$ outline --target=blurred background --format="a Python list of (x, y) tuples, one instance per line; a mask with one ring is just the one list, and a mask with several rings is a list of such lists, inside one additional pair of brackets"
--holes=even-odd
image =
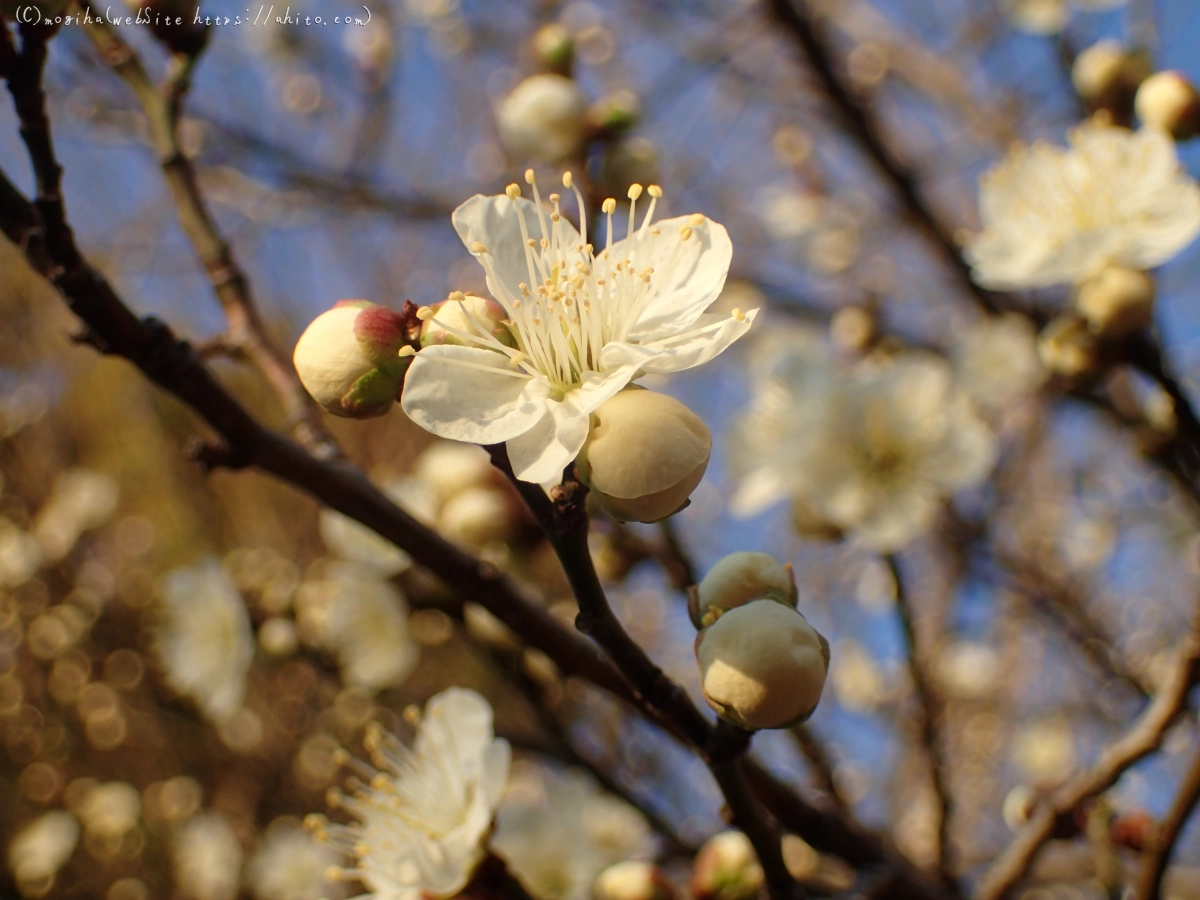
[[(1125, 372), (1110, 386), (1135, 412), (1122, 421), (1038, 375), (990, 400), (961, 348), (983, 319), (966, 290), (837, 115), (795, 41), (759, 3), (710, 0), (523, 2), (516, 0), (368, 0), (368, 25), (214, 25), (185, 104), (178, 136), (216, 221), (248, 278), (269, 333), (288, 354), (306, 323), (341, 298), (429, 305), (453, 290), (485, 291), (482, 272), (452, 231), (449, 213), (473, 193), (499, 193), (531, 164), (547, 179), (571, 168), (593, 207), (636, 182), (663, 186), (662, 216), (701, 212), (729, 229), (735, 256), (720, 308), (764, 309), (749, 335), (704, 369), (643, 382), (682, 399), (714, 432), (713, 462), (690, 507), (661, 527), (594, 523), (593, 552), (621, 619), (666, 671), (700, 697), (683, 589), (727, 552), (758, 549), (795, 565), (802, 613), (831, 641), (834, 658), (821, 706), (805, 726), (759, 735), (754, 747), (770, 768), (817, 800), (885, 833), (919, 867), (935, 862), (939, 818), (896, 598), (904, 589), (941, 699), (940, 737), (954, 809), (951, 839), (958, 872), (975, 873), (1010, 841), (1035, 799), (1084, 767), (1133, 720), (1162, 677), (1196, 600), (1196, 505), (1155, 462), (1161, 390)], [(454, 596), (398, 550), (291, 488), (253, 471), (203, 473), (183, 450), (201, 430), (192, 414), (126, 364), (70, 342), (77, 325), (61, 301), (6, 242), (0, 249), (0, 813), (11, 887), (26, 896), (293, 900), (344, 895), (323, 873), (335, 861), (299, 827), (341, 780), (335, 749), (358, 750), (366, 721), (404, 731), (402, 711), (453, 683), (483, 692), (519, 759), (506, 804), (543, 804), (533, 818), (507, 815), (513, 840), (546, 847), (531, 821), (557, 817), (571, 853), (530, 850), (515, 870), (538, 900), (588, 898), (596, 871), (625, 857), (658, 858), (682, 885), (696, 847), (721, 829), (720, 798), (700, 762), (601, 692), (567, 678), (465, 596)], [(1137, 0), (1110, 10), (1043, 0), (830, 0), (812, 4), (856, 98), (875, 111), (892, 152), (908, 165), (950, 234), (977, 230), (977, 178), (1017, 140), (1061, 142), (1085, 112), (1070, 79), (1075, 55), (1107, 37), (1199, 78), (1200, 8), (1187, 0)], [(862, 545), (802, 535), (786, 502), (744, 518), (730, 510), (743, 464), (736, 438), (759, 370), (784, 343), (847, 360), (886, 348), (917, 348), (946, 357), (999, 444), (992, 477), (958, 494), (929, 529), (889, 559)], [(68, 213), (82, 250), (136, 312), (157, 315), (208, 352), (219, 377), (270, 426), (286, 428), (288, 416), (259, 372), (220, 348), (227, 321), (178, 218), (142, 106), (81, 27), (65, 27), (51, 43), (46, 82)], [(482, 450), (434, 442), (396, 409), (382, 420), (326, 422), (351, 459), (417, 517), (516, 575), (539, 601), (570, 624), (575, 604), (551, 549)], [(1138, 854), (1137, 828), (1166, 812), (1198, 734), (1190, 711), (1151, 759), (1130, 769), (1088, 814), (1115, 824), (1102, 842), (1070, 834), (1043, 853), (1026, 892), (1066, 897), (1109, 895)], [(569, 74), (589, 113), (558, 159), (531, 159), (502, 109), (522, 80), (546, 70)], [(1185, 389), (1200, 389), (1200, 254), (1192, 247), (1161, 270), (1155, 327)], [(808, 884), (832, 894), (854, 885), (853, 869), (792, 842), (787, 861)], [(0, 167), (24, 190), (33, 182), (10, 102), (0, 103)], [(1166, 886), (1170, 896), (1200, 896), (1200, 834), (1186, 830)], [(157, 81), (169, 56), (148, 28), (116, 27)], [(306, 0), (292, 15), (365, 16), (362, 6)], [(236, 3), (207, 0), (203, 15), (247, 15)], [(1183, 163), (1200, 173), (1196, 147), (1180, 144)], [(1067, 298), (1051, 289), (1038, 298), (1051, 311)], [(553, 800), (568, 788), (592, 799), (580, 804)]]

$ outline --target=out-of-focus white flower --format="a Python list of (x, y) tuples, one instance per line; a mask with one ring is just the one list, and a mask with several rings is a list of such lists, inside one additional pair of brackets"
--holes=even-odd
[(937, 357), (909, 352), (884, 363), (860, 363), (844, 373), (828, 369), (821, 375), (784, 357), (756, 388), (751, 412), (740, 428), (740, 462), (746, 474), (734, 502), (734, 511), (749, 515), (788, 495), (802, 499), (816, 515), (882, 553), (894, 551), (922, 533), (930, 524), (941, 501), (956, 491), (983, 481), (996, 459), (996, 442), (990, 430), (971, 410), (964, 394), (953, 384), (949, 365)]
[[(340, 558), (366, 567), (386, 578), (407, 570), (413, 563), (408, 554), (366, 526), (332, 509), (325, 508), (320, 511), (318, 523), (320, 534), (325, 545)], [(383, 493), (420, 521), (430, 523), (436, 514), (436, 500), (428, 486), (417, 479), (394, 479), (382, 487)]]
[(88, 832), (104, 838), (119, 838), (136, 826), (141, 812), (141, 795), (132, 785), (125, 782), (114, 781), (93, 786), (86, 793), (77, 809), (78, 814)]
[(81, 468), (64, 471), (56, 480), (51, 494), (40, 510), (32, 530), (41, 545), (45, 562), (55, 562), (63, 558), (74, 546), (83, 533), (104, 523), (116, 509), (119, 493), (115, 480), (109, 474)]
[(327, 881), (328, 870), (339, 862), (339, 856), (328, 844), (317, 841), (311, 834), (295, 824), (276, 822), (268, 829), (265, 838), (247, 864), (246, 881), (256, 900), (315, 900), (340, 898), (345, 894), (340, 883)]
[(952, 695), (969, 699), (986, 697), (992, 692), (1001, 676), (1001, 662), (995, 650), (986, 644), (968, 641), (961, 641), (948, 645), (938, 657), (938, 675), (943, 688)]
[(195, 567), (174, 570), (165, 576), (160, 587), (163, 619), (157, 630), (157, 650), (166, 679), (173, 689), (193, 699), (207, 718), (218, 723), (228, 720), (241, 709), (244, 700), (247, 675), (254, 655), (255, 639), (243, 600), (216, 560), (210, 559)]
[(496, 122), (501, 142), (512, 157), (519, 161), (563, 162), (578, 155), (582, 148), (587, 130), (588, 97), (574, 80), (561, 74), (547, 73), (532, 76), (522, 81), (496, 107)]
[(1088, 11), (1097, 11), (1111, 9), (1123, 5), (1128, 0), (1007, 0), (1007, 10), (1010, 20), (1017, 29), (1034, 34), (1049, 35), (1060, 33), (1067, 23), (1071, 8)]
[(419, 650), (409, 631), (407, 602), (398, 588), (378, 577), (377, 573), (351, 563), (330, 564), (322, 578), (304, 583), (297, 595), (297, 614), (306, 640), (329, 650), (338, 657), (343, 681), (350, 685), (379, 690), (399, 684), (412, 672), (418, 662)]
[(491, 842), (493, 850), (507, 862), (509, 870), (537, 900), (590, 900), (596, 876), (607, 867), (647, 851), (651, 833), (642, 815), (623, 801), (602, 792), (590, 777), (579, 771), (556, 772), (540, 766), (527, 764), (514, 767), (513, 778), (497, 813), (496, 829)]
[(999, 317), (989, 317), (968, 329), (954, 347), (952, 356), (958, 383), (973, 401), (984, 409), (998, 409), (1035, 391), (1045, 379), (1047, 373), (1038, 356), (1036, 331), (1024, 316), (1006, 315)]
[[(697, 214), (650, 224), (661, 190), (651, 185), (649, 208), (639, 225), (636, 202), (643, 188), (632, 187), (627, 238), (612, 242), (613, 199), (604, 202), (608, 222), (605, 250), (595, 254), (585, 231), (581, 236), (562, 215), (557, 195), (552, 195), (553, 212), (544, 207), (530, 170), (536, 203), (522, 198), (518, 185), (510, 185), (505, 196), (474, 196), (455, 211), (453, 220), (460, 237), (485, 268), (489, 290), (508, 313), (516, 347), (462, 333), (465, 345), (427, 346), (416, 355), (408, 372), (402, 399), (403, 410), (420, 426), (443, 437), (479, 444), (505, 443), (517, 478), (541, 484), (557, 480), (585, 443), (591, 413), (641, 374), (678, 372), (711, 360), (748, 329), (756, 311), (725, 316), (702, 314), (722, 290), (733, 250), (724, 227)], [(584, 204), (568, 173), (563, 182), (574, 190), (580, 211)]]
[(468, 547), (479, 549), (491, 544), (506, 540), (513, 532), (513, 510), (508, 497), (498, 489), (489, 487), (473, 487), (459, 492), (446, 503), (438, 518), (437, 528), (445, 536)]
[(830, 680), (838, 703), (844, 708), (853, 712), (870, 713), (885, 699), (886, 687), (883, 674), (875, 660), (862, 645), (852, 640), (846, 639), (838, 642), (831, 654)]
[(596, 879), (593, 888), (593, 900), (673, 900), (675, 895), (670, 883), (660, 869), (651, 862), (636, 860), (628, 860), (610, 866), (601, 872)]
[(216, 812), (204, 812), (193, 817), (180, 826), (173, 838), (172, 845), (175, 884), (180, 893), (194, 900), (232, 900), (238, 893), (243, 852), (241, 845), (226, 819)]
[(16, 587), (22, 584), (35, 574), (43, 561), (43, 551), (37, 539), (23, 530), (10, 520), (0, 515), (0, 587)]
[(1068, 724), (1058, 719), (1046, 719), (1028, 724), (1014, 736), (1012, 751), (1013, 760), (1029, 778), (1056, 781), (1069, 775), (1076, 762), (1076, 751), (1074, 739)]
[(964, 249), (976, 283), (1001, 290), (1032, 288), (1083, 281), (1110, 265), (1146, 270), (1166, 262), (1190, 244), (1200, 230), (1200, 186), (1180, 168), (1173, 139), (1163, 130), (1147, 127), (1135, 132), (1091, 120), (1070, 132), (1070, 148), (1041, 144), (1014, 148), (1002, 163), (985, 174), (980, 180), (980, 212), (983, 228)]
[[(494, 737), (492, 709), (481, 695), (467, 689), (451, 688), (430, 699), (411, 750), (377, 725), (368, 731), (364, 742), (379, 772), (373, 773), (370, 783), (352, 796), (340, 796), (337, 802), (359, 821), (349, 825), (331, 824), (316, 816), (305, 822), (320, 837), (357, 861), (354, 868), (343, 870), (341, 876), (362, 881), (372, 896), (387, 900), (419, 900), (422, 896), (450, 897), (462, 890), (485, 853), (482, 845), (507, 778), (511, 751), (507, 742)], [(356, 768), (370, 768), (359, 762)]]
[(77, 845), (80, 833), (79, 823), (70, 813), (60, 810), (53, 810), (42, 815), (17, 832), (8, 847), (8, 865), (19, 886), (25, 891), (38, 895), (46, 893), (52, 885), (56, 873), (69, 860)]

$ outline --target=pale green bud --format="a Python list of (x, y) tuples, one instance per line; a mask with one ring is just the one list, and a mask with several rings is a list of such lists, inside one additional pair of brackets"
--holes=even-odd
[(798, 611), (774, 600), (762, 598), (730, 610), (698, 633), (695, 648), (701, 674), (702, 689), (707, 702), (724, 720), (747, 730), (786, 728), (808, 718), (819, 701), (829, 665), (829, 645)]
[(669, 882), (661, 870), (651, 862), (630, 860), (607, 867), (598, 875), (593, 885), (593, 900), (673, 900), (674, 892)]
[(764, 882), (764, 874), (748, 837), (740, 831), (727, 831), (716, 835), (702, 846), (695, 859), (691, 881), (691, 892), (695, 900), (756, 900)]
[(772, 599), (795, 609), (799, 597), (790, 563), (781, 564), (765, 553), (747, 551), (727, 555), (713, 566), (698, 585), (689, 590), (689, 612), (696, 627), (700, 629), (711, 624), (727, 611), (758, 599)]
[(666, 395), (639, 388), (625, 389), (601, 405), (592, 415), (590, 434), (576, 461), (580, 479), (589, 487), (603, 511), (621, 521), (656, 522), (682, 509), (705, 473), (711, 449), (711, 436), (703, 421), (682, 403)]

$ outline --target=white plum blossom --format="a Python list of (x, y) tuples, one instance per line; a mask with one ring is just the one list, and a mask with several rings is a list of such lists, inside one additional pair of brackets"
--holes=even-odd
[[(410, 568), (413, 560), (407, 553), (368, 527), (333, 509), (325, 508), (319, 513), (318, 526), (322, 540), (330, 551), (339, 558), (370, 568), (384, 578), (391, 577)], [(437, 498), (425, 482), (412, 478), (394, 478), (382, 486), (382, 492), (408, 513), (425, 524), (430, 524), (436, 517)]]
[(296, 597), (298, 619), (305, 639), (334, 653), (339, 661), (342, 679), (346, 684), (374, 691), (397, 685), (409, 676), (418, 663), (419, 650), (408, 628), (408, 603), (398, 587), (381, 578), (376, 570), (349, 562), (329, 563), (321, 578), (305, 581)]
[(254, 655), (255, 641), (247, 611), (240, 595), (217, 561), (210, 558), (197, 567), (173, 570), (164, 577), (160, 590), (163, 619), (157, 630), (157, 651), (167, 681), (174, 690), (193, 699), (207, 718), (216, 723), (228, 722), (241, 708), (244, 700), (247, 675)]
[(1134, 132), (1092, 120), (1071, 131), (1069, 148), (1042, 143), (1014, 148), (1003, 162), (981, 177), (979, 206), (983, 229), (964, 249), (977, 284), (1002, 291), (1082, 282), (1111, 265), (1140, 270), (1156, 267), (1180, 253), (1200, 232), (1200, 187), (1180, 166), (1173, 139), (1164, 131), (1146, 127)]
[(368, 778), (352, 795), (336, 795), (336, 802), (358, 820), (350, 825), (331, 824), (320, 817), (310, 817), (305, 824), (355, 861), (354, 867), (337, 871), (338, 876), (362, 881), (371, 896), (386, 900), (419, 900), (423, 897), (450, 897), (462, 891), (484, 854), (482, 843), (507, 780), (511, 751), (506, 741), (494, 737), (492, 709), (483, 697), (471, 690), (454, 687), (430, 698), (411, 749), (377, 725), (370, 727), (364, 740), (375, 767), (344, 757), (355, 770)]
[(73, 815), (63, 810), (53, 810), (43, 814), (16, 833), (9, 844), (7, 854), (9, 868), (19, 886), (37, 895), (44, 893), (52, 886), (55, 875), (70, 858), (74, 852), (80, 836), (80, 825)]
[(867, 361), (843, 371), (785, 354), (756, 386), (753, 408), (740, 428), (740, 461), (745, 474), (733, 503), (735, 512), (748, 515), (788, 496), (824, 521), (880, 552), (894, 552), (924, 531), (932, 521), (941, 501), (956, 491), (981, 482), (991, 470), (997, 454), (994, 435), (970, 408), (965, 395), (953, 384), (949, 364), (937, 357), (913, 351), (883, 362)]
[(340, 884), (330, 882), (326, 877), (328, 870), (338, 862), (339, 858), (333, 848), (314, 839), (313, 835), (301, 828), (298, 823), (283, 820), (272, 823), (264, 839), (248, 863), (246, 870), (246, 881), (256, 900), (319, 900), (344, 896)]
[(1048, 375), (1038, 356), (1036, 330), (1025, 316), (1005, 315), (998, 317), (990, 317), (973, 325), (964, 332), (953, 348), (952, 358), (958, 383), (981, 409), (998, 410), (1036, 391)]
[(237, 896), (243, 855), (242, 847), (231, 827), (223, 816), (214, 812), (205, 812), (193, 817), (183, 824), (175, 834), (172, 843), (175, 882), (180, 894), (193, 900), (232, 900)]
[(505, 860), (510, 871), (536, 900), (590, 900), (596, 877), (609, 866), (648, 851), (652, 839), (643, 815), (622, 800), (601, 791), (591, 778), (577, 769), (559, 772), (529, 763), (517, 766), (496, 816), (496, 829), (491, 841), (492, 849)]
[[(416, 355), (408, 372), (401, 404), (418, 425), (442, 437), (479, 444), (505, 443), (517, 478), (538, 483), (556, 482), (586, 442), (591, 412), (641, 375), (676, 372), (708, 362), (748, 330), (756, 311), (734, 310), (732, 315), (703, 314), (723, 288), (733, 249), (724, 227), (698, 214), (651, 223), (661, 190), (651, 185), (649, 207), (639, 223), (637, 203), (642, 187), (632, 186), (626, 238), (613, 241), (614, 199), (604, 201), (607, 224), (603, 251), (589, 243), (584, 214), (582, 236), (561, 213), (558, 194), (550, 194), (551, 209), (544, 207), (531, 170), (525, 177), (533, 187), (535, 203), (523, 198), (514, 183), (503, 196), (474, 196), (455, 211), (453, 221), (458, 234), (486, 271), (489, 290), (505, 309), (516, 347), (507, 346), (478, 327), (473, 335), (455, 330), (463, 345), (427, 346)], [(582, 214), (583, 201), (568, 172), (562, 181), (573, 190)]]

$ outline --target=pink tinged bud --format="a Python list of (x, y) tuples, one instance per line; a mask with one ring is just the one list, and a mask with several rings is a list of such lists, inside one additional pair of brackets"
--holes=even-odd
[(691, 892), (695, 900), (756, 900), (764, 881), (764, 875), (749, 839), (742, 832), (728, 831), (716, 835), (703, 845), (696, 857), (691, 880)]
[(810, 717), (819, 701), (829, 665), (829, 645), (798, 611), (773, 600), (763, 598), (728, 611), (697, 635), (695, 647), (705, 699), (723, 719), (748, 730), (787, 728)]
[(592, 415), (590, 434), (576, 461), (580, 479), (588, 486), (602, 509), (619, 521), (656, 522), (680, 511), (704, 476), (711, 449), (711, 434), (701, 419), (680, 402), (669, 396), (638, 388), (625, 389), (601, 405)]
[(725, 612), (755, 600), (772, 599), (794, 609), (799, 598), (791, 565), (780, 563), (767, 554), (756, 552), (739, 552), (724, 557), (712, 567), (699, 584), (689, 591), (689, 612), (697, 629), (713, 624)]
[(399, 356), (400, 348), (406, 344), (404, 323), (398, 313), (364, 301), (341, 301), (332, 309), (318, 316), (308, 327), (297, 342), (293, 357), (296, 370), (306, 390), (326, 410), (336, 415), (357, 418), (365, 418), (382, 415), (388, 411), (401, 389), (408, 361)]
[(1181, 72), (1165, 71), (1152, 75), (1144, 81), (1138, 89), (1135, 100), (1135, 110), (1139, 119), (1143, 124), (1161, 128), (1169, 132), (1178, 140), (1187, 140), (1200, 133), (1200, 97), (1195, 86)]

